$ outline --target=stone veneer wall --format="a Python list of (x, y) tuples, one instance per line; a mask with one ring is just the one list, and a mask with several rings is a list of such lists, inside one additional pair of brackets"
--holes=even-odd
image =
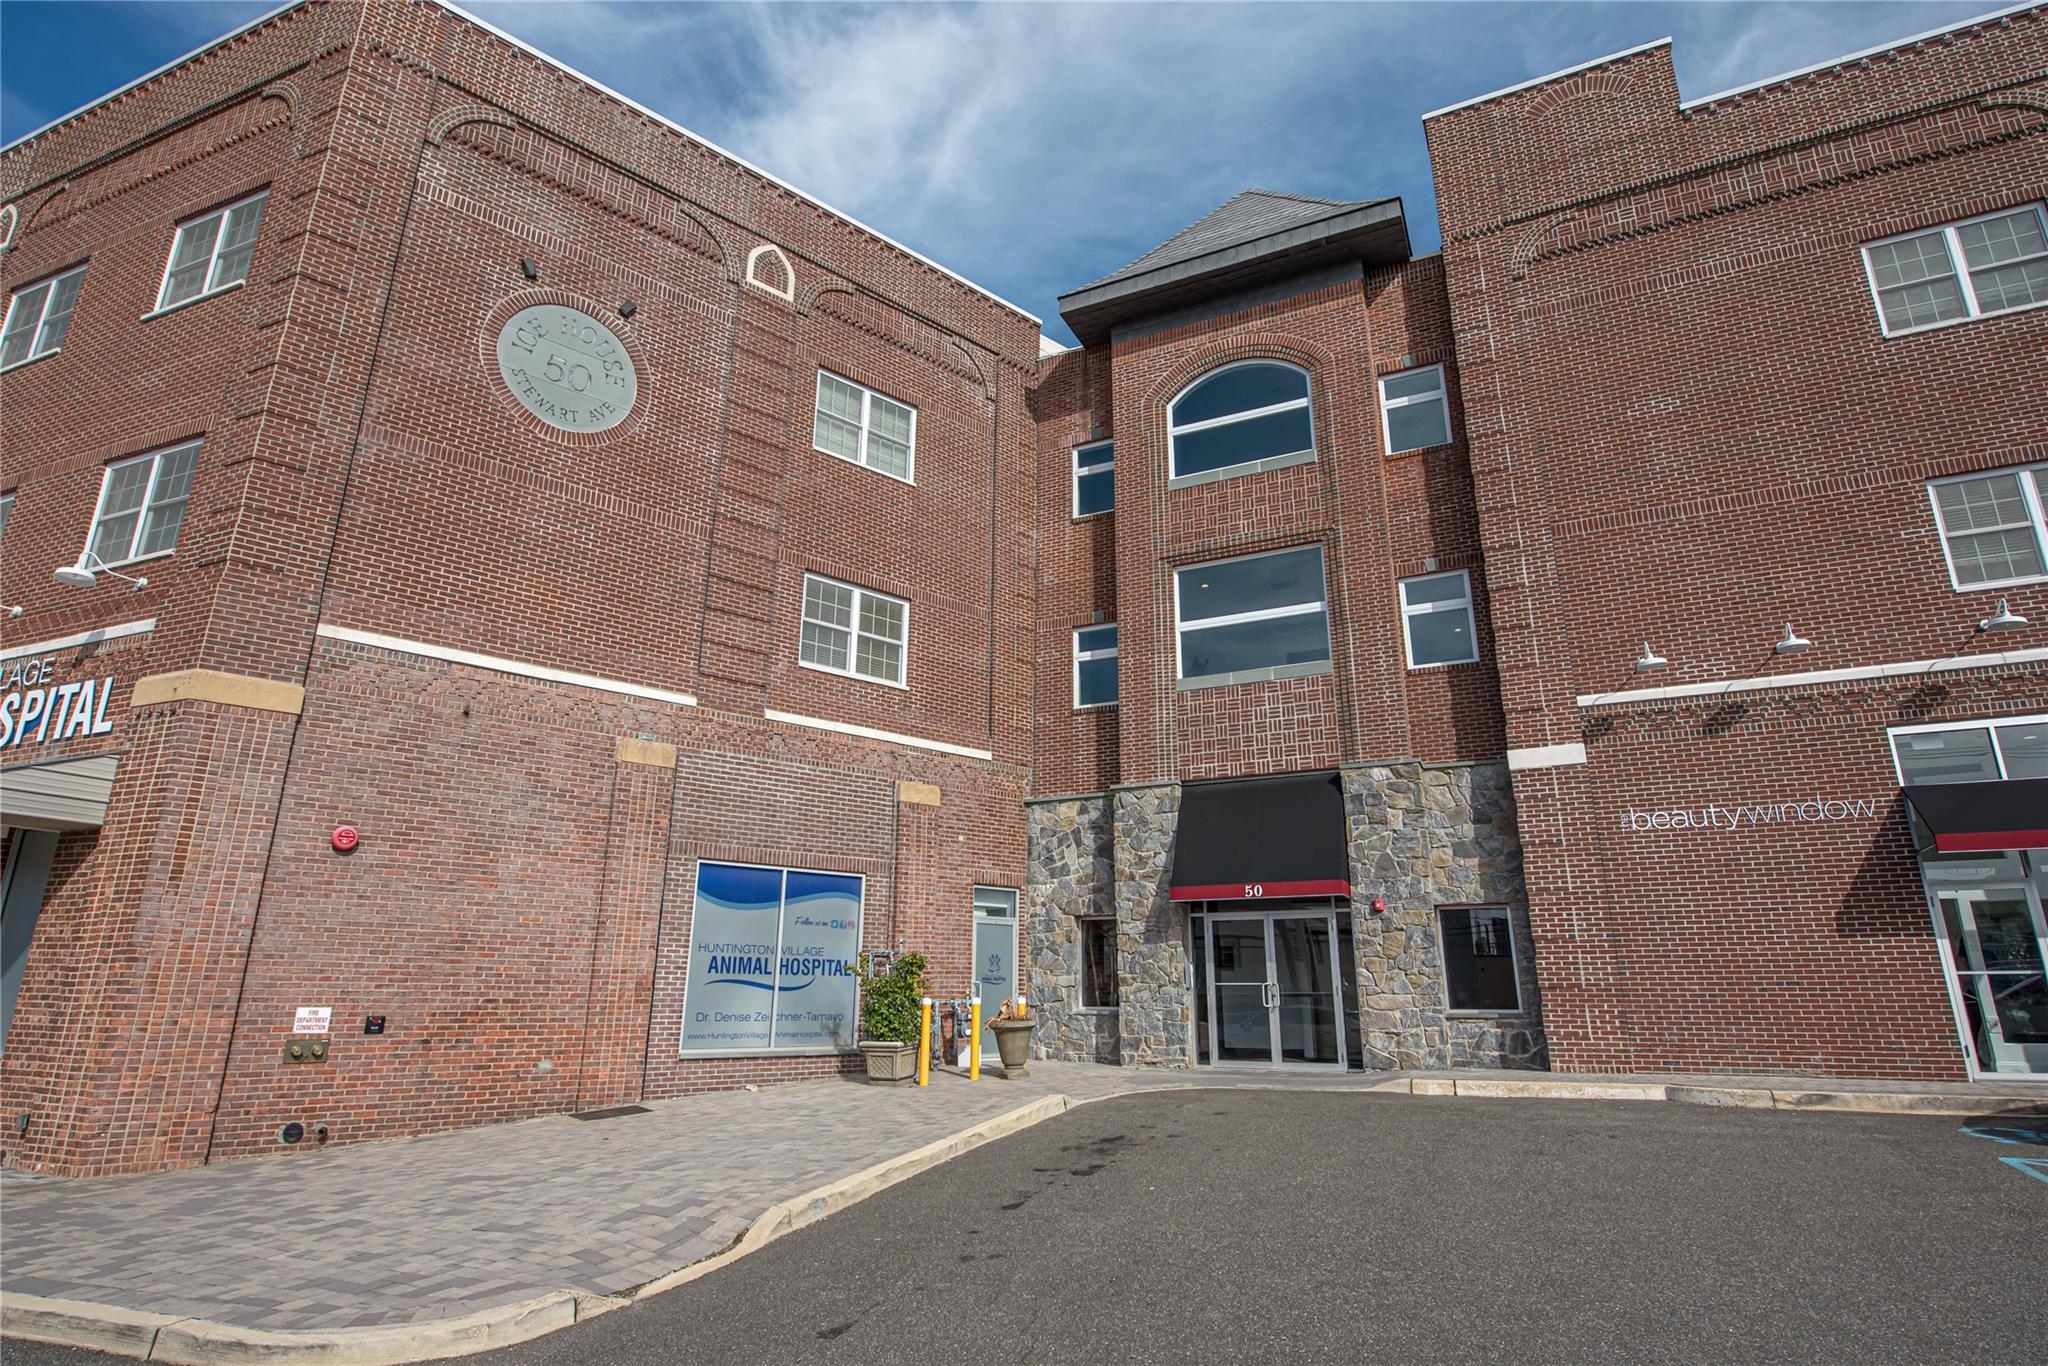
[[(1503, 764), (1431, 766), (1412, 762), (1348, 766), (1342, 772), (1349, 833), (1362, 1041), (1367, 1068), (1548, 1067), (1510, 777)], [(1511, 1016), (1448, 1016), (1436, 908), (1460, 905), (1505, 905), (1510, 912), (1523, 1009)], [(1374, 896), (1385, 898), (1386, 912), (1375, 914), (1369, 909)]]
[(1193, 1062), (1193, 1007), (1187, 939), (1187, 914), (1170, 901), (1170, 865), (1180, 803), (1181, 787), (1176, 783), (1113, 789), (1115, 904), (1119, 924), (1120, 1058), (1124, 1065), (1190, 1066)]
[(1078, 917), (1115, 915), (1115, 867), (1111, 799), (1106, 795), (1027, 802), (1027, 884), (1025, 894), (1025, 963), (1029, 997), (1040, 1024), (1032, 1037), (1034, 1056), (1119, 1064), (1118, 1010), (1086, 1010), (1082, 1005), (1081, 935)]

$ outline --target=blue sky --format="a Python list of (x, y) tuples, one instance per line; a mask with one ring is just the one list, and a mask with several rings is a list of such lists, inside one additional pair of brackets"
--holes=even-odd
[[(1880, 3), (996, 4), (983, 5), (673, 4), (642, 0), (477, 1), (469, 7), (494, 23), (1046, 319), (1047, 333), (1068, 342), (1055, 296), (1123, 265), (1247, 186), (1351, 199), (1400, 194), (1416, 252), (1435, 250), (1437, 234), (1420, 113), (1661, 36), (1672, 35), (1682, 95), (1690, 99), (1990, 11), (1997, 0)], [(231, 0), (112, 3), (0, 0), (0, 140), (9, 141), (274, 7)]]

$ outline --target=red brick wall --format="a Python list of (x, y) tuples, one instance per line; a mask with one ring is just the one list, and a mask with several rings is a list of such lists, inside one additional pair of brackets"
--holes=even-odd
[[(1306, 285), (1292, 297), (1150, 331), (1139, 325), (1109, 347), (1062, 357), (1052, 365), (1039, 393), (1041, 525), (1038, 793), (1094, 790), (1110, 781), (1210, 778), (1322, 768), (1353, 760), (1498, 758), (1503, 746), (1484, 621), (1486, 604), (1462, 433), (1446, 445), (1388, 458), (1380, 430), (1378, 375), (1450, 360), (1450, 330), (1440, 268), (1426, 259), (1347, 281)], [(1335, 669), (1328, 675), (1179, 692), (1174, 688), (1173, 567), (1305, 544), (1324, 546)], [(1253, 357), (1283, 359), (1309, 370), (1318, 448), (1316, 462), (1177, 489), (1167, 488), (1166, 408), (1186, 386), (1217, 365)], [(1474, 572), (1482, 658), (1474, 665), (1410, 672), (1401, 635), (1397, 578), (1424, 572), (1429, 561)], [(1071, 629), (1103, 604), (1103, 581), (1113, 573), (1122, 696), (1113, 722), (1071, 707)], [(1117, 437), (1117, 513), (1073, 524), (1065, 483), (1072, 444), (1112, 424)], [(1099, 369), (1107, 365), (1115, 422), (1103, 415)], [(1119, 748), (1113, 769), (1102, 755), (1109, 737)]]
[[(2035, 633), (1986, 640), (1975, 628), (1999, 594), (1952, 590), (1924, 485), (1933, 477), (2042, 459), (2041, 393), (2048, 392), (2048, 311), (2022, 312), (1900, 338), (1882, 336), (1858, 243), (2039, 198), (2048, 176), (2042, 107), (2044, 11), (2035, 9), (1935, 41), (1682, 111), (1664, 47), (1432, 119), (1430, 134), (1510, 746), (1586, 743), (1586, 768), (1523, 772), (1516, 781), (1553, 1064), (1958, 1075), (1962, 1066), (1920, 890), (1894, 800), (1885, 725), (2041, 705), (2048, 679), (2037, 667), (1986, 692), (1982, 676), (1957, 673), (1911, 688), (1797, 689), (1639, 708), (1578, 705), (1580, 695), (1940, 658), (2039, 644)], [(1642, 792), (1671, 807), (1778, 790), (1885, 796), (1888, 822), (1684, 842), (1612, 835), (1613, 807)], [(2015, 610), (2042, 621), (2048, 597), (2039, 587), (2009, 592)], [(1772, 652), (1787, 620), (1815, 644), (1802, 654)], [(1647, 675), (1632, 667), (1646, 640), (1671, 664)]]
[[(313, 5), (289, 13), (0, 159), (3, 197), (35, 205), (3, 266), (10, 287), (85, 257), (92, 262), (64, 353), (0, 377), (1, 488), (18, 489), (0, 591), (30, 608), (4, 637), (19, 642), (156, 615), (155, 633), (123, 645), (122, 701), (138, 675), (194, 667), (305, 684), (303, 715), (185, 701), (119, 717), (122, 772), (95, 854), (43, 917), (0, 1081), (8, 1109), (34, 1118), (7, 1161), (72, 1172), (140, 1169), (278, 1149), (277, 1126), (294, 1118), (346, 1142), (841, 1068), (839, 1058), (680, 1062), (675, 1056), (695, 857), (728, 856), (865, 873), (867, 942), (915, 947), (964, 979), (975, 882), (1019, 887), (1029, 735), (1035, 435), (1024, 400), (1036, 364), (1036, 326), (970, 287), (431, 5)], [(495, 378), (494, 326), (523, 302), (576, 300), (623, 336), (641, 374), (635, 414), (602, 436), (563, 437), (524, 415)], [(48, 570), (78, 554), (105, 460), (199, 433), (207, 443), (176, 554), (151, 564), (148, 592), (59, 589)], [(889, 590), (911, 600), (910, 687), (901, 691), (795, 668), (803, 569)], [(145, 323), (175, 221), (265, 183), (272, 189), (247, 287)], [(915, 487), (811, 450), (812, 393), (819, 364), (918, 406)], [(695, 709), (317, 638), (321, 623), (700, 697)], [(769, 722), (770, 707), (996, 755), (988, 762)], [(299, 1004), (334, 1008), (331, 1059), (289, 1066), (279, 1057)], [(746, 254), (772, 240), (793, 264), (794, 304), (744, 284)], [(677, 745), (675, 770), (618, 762), (622, 735)], [(898, 805), (899, 778), (937, 784), (940, 805)], [(338, 856), (327, 838), (343, 822), (362, 828), (362, 848)]]

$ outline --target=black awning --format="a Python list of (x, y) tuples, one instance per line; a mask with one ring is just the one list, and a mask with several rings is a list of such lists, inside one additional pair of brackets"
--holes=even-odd
[(1903, 789), (1916, 814), (1934, 836), (1936, 852), (1961, 853), (2048, 848), (2048, 778), (1910, 785)]
[(1350, 895), (1349, 866), (1343, 795), (1337, 773), (1320, 773), (1188, 784), (1183, 788), (1170, 880), (1171, 900), (1182, 901)]

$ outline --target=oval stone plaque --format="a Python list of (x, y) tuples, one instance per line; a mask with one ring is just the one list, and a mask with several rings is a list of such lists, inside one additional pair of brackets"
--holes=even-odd
[(530, 412), (558, 430), (600, 433), (628, 417), (637, 395), (637, 370), (622, 341), (605, 323), (579, 309), (554, 303), (526, 307), (505, 320), (496, 344), (501, 375), (513, 396)]

